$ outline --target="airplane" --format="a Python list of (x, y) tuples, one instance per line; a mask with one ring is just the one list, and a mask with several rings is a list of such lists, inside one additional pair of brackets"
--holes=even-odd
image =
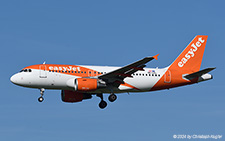
[(110, 94), (107, 99), (111, 102), (114, 102), (117, 98), (116, 94), (134, 92), (146, 92), (167, 89), (193, 84), (212, 79), (214, 77), (208, 73), (216, 68), (208, 68), (201, 70), (200, 69), (201, 64), (205, 48), (208, 36), (204, 35), (197, 35), (188, 45), (183, 51), (175, 60), (174, 62), (167, 67), (163, 68), (145, 68), (147, 63), (153, 60), (157, 60), (159, 54), (151, 57), (146, 57), (133, 63), (127, 65), (123, 67), (96, 66), (78, 65), (74, 65), (42, 64), (28, 66), (24, 68), (19, 72), (15, 74), (10, 78), (11, 82), (17, 85), (30, 88), (35, 88), (40, 90), (40, 96), (37, 101), (41, 102), (45, 99), (43, 97), (45, 89), (52, 89), (61, 90), (61, 98), (63, 102), (70, 102), (68, 103), (81, 102), (82, 100), (91, 99), (94, 94), (101, 99), (99, 106), (102, 110), (107, 106), (107, 102), (103, 98), (103, 93)]

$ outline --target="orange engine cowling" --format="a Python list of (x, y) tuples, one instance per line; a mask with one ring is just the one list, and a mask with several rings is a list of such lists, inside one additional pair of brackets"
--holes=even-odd
[(61, 93), (61, 97), (63, 102), (71, 102), (71, 103), (75, 102), (79, 102), (83, 100), (84, 99), (90, 99), (92, 98), (91, 94), (81, 93), (74, 91), (66, 90), (62, 90)]
[(104, 87), (105, 85), (99, 82), (98, 79), (88, 78), (78, 78), (76, 79), (75, 80), (75, 90), (78, 91), (86, 91), (84, 92), (89, 91), (93, 91), (97, 89), (97, 88)]

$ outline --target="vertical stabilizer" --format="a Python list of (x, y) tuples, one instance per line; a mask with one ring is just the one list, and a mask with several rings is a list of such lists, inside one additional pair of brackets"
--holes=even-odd
[(196, 72), (200, 70), (200, 68), (204, 52), (208, 36), (202, 35), (197, 35), (189, 44), (184, 50), (170, 66), (169, 69), (174, 70), (178, 70), (183, 72), (181, 73), (192, 72)]

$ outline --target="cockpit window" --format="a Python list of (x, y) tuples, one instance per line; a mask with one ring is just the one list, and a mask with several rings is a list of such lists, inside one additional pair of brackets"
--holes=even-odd
[(30, 69), (24, 69), (19, 72), (32, 72), (32, 70)]

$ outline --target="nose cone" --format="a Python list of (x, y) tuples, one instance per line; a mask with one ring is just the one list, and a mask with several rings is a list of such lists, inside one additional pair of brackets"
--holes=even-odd
[(10, 79), (11, 82), (15, 84), (18, 84), (18, 77), (16, 73), (15, 75), (13, 75)]

